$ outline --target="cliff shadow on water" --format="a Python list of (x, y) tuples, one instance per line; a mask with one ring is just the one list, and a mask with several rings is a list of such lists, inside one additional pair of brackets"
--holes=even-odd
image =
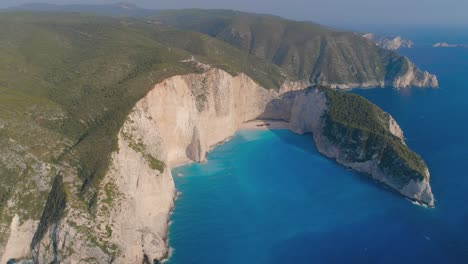
[[(356, 177), (356, 180), (362, 183), (372, 185), (373, 189), (376, 185), (380, 188), (388, 191), (400, 199), (404, 196), (411, 200), (419, 202), (419, 199), (414, 199), (406, 193), (402, 193), (400, 189), (393, 186), (384, 179), (375, 176), (375, 170), (367, 171), (354, 168), (352, 161), (350, 164), (341, 157), (329, 151), (330, 147), (324, 147), (325, 142), (330, 141), (323, 135), (323, 131), (329, 111), (328, 109), (329, 105), (328, 99), (318, 99), (323, 88), (317, 88), (317, 86), (314, 86), (301, 90), (285, 92), (281, 97), (272, 100), (266, 104), (264, 113), (258, 119), (277, 120), (285, 121), (289, 123), (289, 132), (297, 134), (308, 138), (314, 143), (309, 145), (304, 145), (303, 142), (287, 135), (284, 131), (268, 127), (266, 128), (282, 141), (305, 152), (309, 155), (317, 155), (329, 160), (343, 169), (349, 172), (349, 177)], [(361, 144), (368, 145), (367, 138)], [(390, 115), (390, 122), (394, 119)], [(372, 102), (367, 102), (373, 107)], [(340, 91), (339, 93), (348, 93)], [(379, 109), (382, 113), (386, 113)]]
[(355, 177), (356, 181), (367, 186), (371, 188), (377, 188), (390, 194), (398, 199), (402, 199), (402, 195), (397, 191), (374, 179), (370, 175), (366, 173), (360, 172), (354, 170), (337, 163), (336, 159), (328, 157), (319, 152), (313, 138), (313, 133), (309, 132), (298, 136), (305, 137), (313, 143), (305, 145), (304, 142), (300, 140), (297, 140), (289, 135), (287, 134), (290, 133), (297, 134), (289, 129), (272, 129), (268, 128), (268, 131), (272, 133), (275, 137), (279, 138), (282, 142), (287, 144), (295, 148), (299, 149), (307, 155), (315, 155), (327, 160), (331, 163), (338, 167), (343, 171), (347, 172), (348, 176)]

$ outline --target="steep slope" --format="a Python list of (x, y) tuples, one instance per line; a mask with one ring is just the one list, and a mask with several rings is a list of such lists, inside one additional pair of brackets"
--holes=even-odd
[[(96, 198), (101, 191), (101, 182), (109, 167), (112, 152), (117, 148), (119, 131), (136, 102), (146, 95), (154, 84), (170, 76), (207, 71), (205, 63), (210, 63), (233, 74), (247, 72), (265, 87), (278, 89), (284, 79), (277, 67), (253, 58), (222, 42), (199, 33), (165, 29), (156, 25), (135, 19), (107, 18), (75, 14), (14, 12), (0, 14), (0, 144), (1, 148), (0, 163), (0, 254), (7, 242), (11, 230), (23, 230), (19, 227), (11, 229), (12, 219), (19, 219), (16, 223), (40, 219), (40, 226), (31, 245), (34, 249), (57, 219), (48, 217), (52, 212), (60, 217), (64, 205), (54, 199), (67, 195), (67, 207), (80, 208), (81, 214), (93, 219), (96, 213), (97, 202)], [(59, 187), (50, 192), (55, 181)], [(92, 239), (91, 244), (97, 245), (99, 241)], [(81, 233), (91, 234), (84, 228)], [(28, 234), (30, 241), (34, 234)]]
[[(170, 168), (175, 164), (190, 161), (203, 161), (207, 152), (215, 145), (233, 135), (241, 123), (255, 118), (262, 113), (267, 102), (276, 96), (276, 92), (265, 90), (244, 74), (234, 77), (221, 70), (213, 69), (205, 73), (171, 77), (158, 84), (142, 99), (136, 105), (120, 133), (119, 151), (114, 154), (111, 169), (103, 182), (113, 181), (124, 198), (117, 201), (112, 208), (109, 218), (99, 217), (99, 221), (111, 225), (113, 230), (110, 241), (119, 246), (124, 254), (115, 258), (116, 263), (141, 263), (146, 256), (149, 260), (166, 258), (168, 246), (166, 242), (168, 216), (174, 194), (174, 189)], [(161, 170), (162, 174), (151, 168), (151, 160), (148, 156), (164, 161), (164, 166)]]
[[(339, 92), (322, 86), (317, 86), (295, 95), (291, 118), (292, 130), (298, 133), (312, 132), (319, 151), (328, 157), (335, 159), (338, 163), (355, 170), (369, 175), (374, 179), (386, 185), (411, 199), (430, 206), (434, 206), (434, 199), (429, 183), (430, 175), (427, 166), (420, 156), (409, 149), (404, 142), (403, 133), (394, 119), (388, 114), (367, 100), (357, 95)], [(312, 110), (307, 105), (312, 102), (319, 107)]]
[(411, 48), (414, 46), (414, 42), (408, 39), (405, 39), (400, 36), (378, 36), (372, 33), (367, 33), (362, 35), (364, 37), (374, 42), (378, 46), (388, 50), (397, 50), (401, 48)]
[[(331, 105), (307, 91), (283, 92), (303, 88), (307, 85), (285, 73), (280, 67), (202, 33), (177, 30), (150, 21), (127, 18), (108, 18), (66, 13), (30, 13), (16, 12), (0, 14), (0, 165), (0, 252), (2, 263), (12, 259), (32, 258), (41, 263), (51, 262), (126, 263), (160, 260), (167, 255), (167, 216), (172, 206), (174, 191), (170, 168), (175, 163), (186, 160), (202, 161), (210, 147), (232, 135), (242, 122), (261, 116), (291, 121), (297, 132), (315, 132), (312, 128)], [(402, 194), (417, 200), (421, 185), (414, 185)], [(410, 164), (407, 159), (399, 159), (399, 164), (404, 167)], [(403, 185), (389, 185), (400, 192)], [(395, 152), (396, 160), (402, 152)], [(428, 177), (414, 179), (428, 181)]]
[[(110, 168), (98, 184), (92, 214), (87, 207), (80, 206), (81, 194), (73, 192), (66, 180), (74, 171), (62, 166), (64, 177), (55, 177), (40, 221), (31, 218), (19, 224), (19, 216), (15, 216), (11, 223), (4, 259), (32, 257), (41, 262), (51, 262), (55, 257), (65, 262), (92, 260), (99, 263), (111, 261), (115, 263), (139, 262), (164, 259), (168, 254), (167, 235), (167, 221), (175, 193), (170, 168), (175, 164), (188, 161), (204, 161), (206, 152), (213, 146), (231, 136), (243, 122), (260, 117), (288, 120), (293, 131), (300, 134), (312, 132), (320, 151), (344, 165), (367, 174), (411, 199), (433, 205), (433, 198), (429, 184), (429, 173), (423, 161), (404, 144), (401, 131), (393, 118), (361, 97), (321, 87), (283, 93), (264, 89), (244, 74), (234, 77), (219, 69), (212, 69), (202, 74), (181, 75), (168, 78), (154, 86), (149, 93), (136, 103), (119, 132), (117, 147), (110, 158)], [(32, 256), (28, 244), (19, 244), (31, 240)], [(66, 205), (61, 202), (65, 195)]]
[[(121, 3), (113, 5), (63, 5), (27, 4), (12, 9), (21, 10), (74, 12), (143, 18), (155, 24), (163, 23), (177, 28), (201, 32), (221, 40), (244, 51), (281, 67), (283, 76), (309, 84), (325, 84), (338, 88), (367, 87), (378, 87), (389, 86), (399, 88), (412, 86), (423, 87), (438, 87), (438, 82), (436, 77), (424, 71), (419, 70), (411, 61), (393, 52), (375, 46), (372, 41), (353, 33), (334, 30), (309, 22), (297, 22), (270, 15), (260, 15), (228, 10), (155, 10), (143, 9), (131, 4)], [(404, 77), (405, 81), (400, 81)]]
[[(175, 27), (197, 31), (213, 36), (245, 51), (278, 65), (287, 74), (301, 80), (306, 80), (313, 84), (327, 84), (338, 88), (390, 86), (399, 88), (411, 86), (430, 87), (437, 87), (438, 83), (436, 77), (420, 70), (409, 60), (393, 52), (377, 47), (374, 43), (363, 37), (352, 33), (333, 30), (317, 24), (292, 21), (269, 15), (259, 15), (227, 10), (177, 10), (173, 11), (162, 11), (154, 16), (155, 20)], [(396, 81), (404, 75), (413, 76), (404, 83)]]
[[(324, 87), (313, 88), (281, 94), (264, 89), (244, 74), (234, 77), (219, 69), (213, 69), (204, 73), (171, 77), (158, 84), (135, 106), (120, 132), (119, 141), (119, 150), (113, 154), (111, 169), (104, 178), (103, 185), (113, 184), (115, 193), (109, 214), (105, 214), (109, 205), (100, 203), (96, 222), (102, 226), (109, 226), (110, 235), (102, 240), (117, 246), (120, 250), (113, 259), (116, 263), (141, 262), (145, 259), (151, 260), (164, 258), (168, 252), (166, 237), (168, 216), (174, 192), (170, 169), (173, 165), (189, 161), (202, 162), (207, 152), (215, 145), (232, 136), (242, 123), (260, 117), (283, 119), (289, 121), (294, 132), (302, 134), (311, 131), (320, 151), (344, 165), (366, 174), (410, 198), (432, 206), (433, 198), (429, 184), (428, 170), (421, 158), (408, 149), (403, 140), (403, 133), (391, 116), (361, 97), (332, 90)], [(81, 253), (69, 257), (73, 259), (85, 258), (91, 251), (82, 245)], [(101, 192), (97, 201), (108, 200), (108, 192)], [(329, 134), (329, 126), (340, 124), (341, 128)], [(63, 222), (61, 229), (69, 233), (68, 220)], [(165, 161), (154, 166), (153, 159)], [(90, 223), (85, 221), (81, 224), (87, 227)], [(105, 237), (106, 233), (95, 231)], [(348, 138), (350, 134), (357, 137)], [(336, 138), (344, 139), (337, 142)], [(104, 253), (101, 258), (106, 258)]]

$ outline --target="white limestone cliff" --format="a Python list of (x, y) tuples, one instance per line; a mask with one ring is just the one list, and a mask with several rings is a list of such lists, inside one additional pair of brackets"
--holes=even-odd
[(409, 59), (405, 57), (404, 59), (408, 66), (408, 70), (403, 74), (402, 74), (391, 82), (391, 86), (396, 88), (419, 87), (438, 87), (438, 80), (436, 76), (429, 73), (430, 72), (424, 71), (424, 72), (418, 69)]
[[(394, 181), (394, 176), (385, 174), (379, 166), (379, 160), (373, 159), (363, 162), (350, 162), (339, 147), (329, 141), (322, 133), (324, 125), (323, 117), (327, 107), (327, 100), (325, 94), (318, 89), (307, 89), (296, 94), (293, 100), (292, 109), (290, 119), (290, 129), (294, 132), (299, 134), (312, 133), (318, 150), (326, 156), (335, 160), (340, 164), (359, 172), (370, 175), (375, 180), (380, 182), (407, 197), (413, 200), (426, 204), (430, 206), (434, 206), (434, 199), (429, 182), (430, 176), (428, 169), (426, 168), (424, 180), (420, 181), (411, 180), (404, 187)], [(389, 131), (395, 136), (401, 139), (404, 144), (403, 132), (392, 116), (389, 116), (388, 121)]]
[(394, 135), (400, 139), (404, 142), (404, 135), (402, 130), (398, 124), (392, 116), (389, 116), (388, 127), (389, 131)]
[[(191, 74), (171, 77), (155, 85), (153, 89), (136, 104), (119, 133), (118, 140), (118, 148), (113, 154), (109, 169), (102, 182), (98, 197), (96, 219), (92, 220), (84, 218), (76, 208), (67, 208), (64, 219), (45, 235), (37, 254), (40, 259), (50, 261), (57, 257), (50, 249), (50, 244), (58, 244), (60, 263), (77, 263), (92, 256), (95, 263), (142, 263), (165, 259), (169, 254), (167, 236), (169, 215), (172, 208), (175, 194), (174, 182), (171, 173), (171, 167), (190, 161), (200, 162), (206, 160), (206, 154), (212, 147), (233, 135), (244, 122), (261, 117), (288, 121), (292, 131), (301, 134), (312, 132), (318, 148), (325, 155), (348, 167), (371, 175), (376, 179), (392, 187), (375, 162), (351, 164), (340, 158), (340, 150), (328, 142), (321, 132), (323, 125), (322, 117), (327, 108), (327, 101), (325, 95), (317, 89), (300, 90), (301, 83), (286, 83), (279, 92), (264, 89), (247, 76), (243, 74), (232, 76), (222, 70), (213, 68), (201, 74)], [(410, 198), (431, 200), (432, 195), (428, 181), (408, 184), (401, 192)], [(403, 133), (396, 122), (391, 117), (388, 126), (394, 135), (403, 139)], [(1, 259), (10, 259), (12, 250), (8, 250)], [(21, 234), (20, 239), (31, 240), (25, 235)], [(79, 226), (88, 228), (85, 235)], [(12, 230), (18, 230), (16, 221), (14, 227), (12, 222)], [(18, 235), (12, 235), (11, 240), (17, 239)], [(97, 240), (97, 244), (88, 243)], [(33, 231), (28, 234), (32, 237)]]
[[(171, 77), (158, 84), (141, 100), (137, 103), (119, 135), (119, 151), (113, 155), (111, 168), (105, 178), (105, 182), (113, 182), (122, 196), (114, 207), (108, 223), (112, 225), (112, 242), (118, 245), (122, 253), (113, 263), (143, 263), (145, 257), (151, 264), (154, 259), (160, 260), (168, 256), (167, 234), (168, 220), (175, 193), (170, 167), (188, 161), (203, 161), (207, 152), (215, 145), (232, 136), (242, 123), (255, 118), (264, 112), (265, 106), (277, 94), (262, 88), (245, 75), (233, 77), (221, 70), (213, 69), (205, 73)], [(166, 163), (163, 173), (152, 169), (145, 158), (146, 154)]]
[(31, 256), (29, 248), (30, 243), (34, 234), (35, 229), (37, 226), (37, 221), (29, 220), (23, 223), (20, 223), (20, 219), (18, 215), (15, 215), (11, 223), (10, 230), (10, 235), (4, 251), (0, 259), (0, 263), (6, 263), (11, 259), (20, 258), (30, 258)]

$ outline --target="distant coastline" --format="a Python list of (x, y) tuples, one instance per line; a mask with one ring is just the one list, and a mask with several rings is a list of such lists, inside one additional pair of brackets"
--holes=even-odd
[(446, 42), (438, 42), (433, 45), (434, 48), (468, 48), (468, 44), (450, 44)]

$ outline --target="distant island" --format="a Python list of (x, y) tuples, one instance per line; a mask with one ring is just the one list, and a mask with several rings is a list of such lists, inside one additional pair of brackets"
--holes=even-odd
[(450, 44), (446, 42), (438, 42), (433, 45), (434, 48), (468, 48), (468, 44)]
[(410, 40), (402, 38), (401, 36), (378, 36), (373, 33), (367, 33), (363, 35), (362, 36), (374, 42), (378, 46), (388, 50), (397, 50), (401, 48), (411, 48), (414, 46), (414, 42)]

